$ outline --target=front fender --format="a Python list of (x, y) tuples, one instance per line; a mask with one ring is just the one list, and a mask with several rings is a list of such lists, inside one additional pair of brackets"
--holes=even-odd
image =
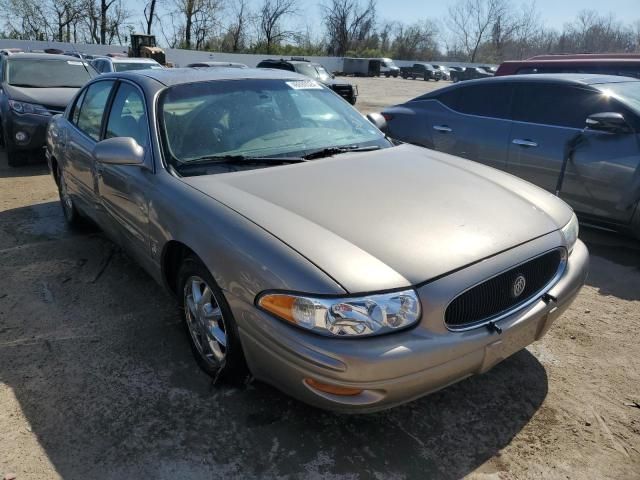
[(162, 275), (162, 252), (170, 241), (180, 242), (193, 251), (205, 264), (222, 290), (251, 303), (261, 291), (270, 289), (291, 290), (321, 294), (338, 295), (347, 293), (338, 283), (304, 257), (267, 231), (230, 208), (163, 171), (158, 172), (158, 183), (149, 196), (149, 212), (151, 251), (158, 268), (158, 273)]

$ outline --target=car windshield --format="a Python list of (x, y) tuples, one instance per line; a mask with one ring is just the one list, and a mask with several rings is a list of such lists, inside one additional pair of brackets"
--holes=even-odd
[(10, 85), (17, 86), (37, 88), (78, 88), (82, 86), (89, 80), (98, 74), (89, 64), (80, 60), (71, 59), (67, 60), (51, 59), (22, 59), (10, 59), (7, 63), (7, 80)]
[(114, 62), (113, 64), (116, 72), (128, 71), (133, 70), (155, 69), (159, 69), (162, 67), (158, 64), (151, 63), (125, 62)]
[(612, 94), (618, 97), (627, 104), (639, 113), (640, 113), (640, 81), (631, 81), (627, 82), (612, 83), (603, 86), (603, 92), (606, 94)]
[(320, 76), (318, 72), (314, 66), (310, 64), (296, 64), (295, 67), (296, 72), (314, 79), (320, 79)]
[(313, 80), (290, 80), (272, 79), (244, 80), (202, 82), (178, 85), (167, 89), (161, 97), (159, 111), (164, 145), (170, 162), (184, 164), (206, 157), (216, 156), (271, 157), (299, 157), (325, 148), (336, 147), (388, 147), (392, 145), (377, 129), (345, 101)]
[(326, 81), (331, 80), (331, 76), (327, 70), (326, 70), (323, 66), (319, 65), (315, 67), (319, 75), (320, 80), (322, 81)]

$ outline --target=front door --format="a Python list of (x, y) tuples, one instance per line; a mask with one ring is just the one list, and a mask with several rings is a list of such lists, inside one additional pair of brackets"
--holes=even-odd
[(639, 160), (638, 140), (634, 134), (611, 134), (584, 130), (586, 118), (591, 114), (624, 109), (618, 102), (598, 91), (568, 85), (537, 83), (519, 85), (516, 89), (514, 109), (514, 121), (510, 136), (508, 166), (510, 172), (551, 192), (555, 192), (563, 161), (570, 143), (576, 147), (567, 166), (560, 196), (572, 206), (577, 212), (617, 223), (627, 223), (632, 216), (633, 210), (619, 208), (619, 203)]
[(145, 104), (140, 90), (132, 84), (125, 82), (120, 82), (113, 99), (105, 129), (105, 138), (122, 137), (131, 137), (145, 149), (146, 160), (144, 166), (99, 164), (96, 167), (96, 182), (105, 223), (110, 223), (110, 230), (116, 233), (122, 245), (144, 265), (149, 261), (148, 229), (148, 203), (146, 194), (152, 187), (153, 170), (149, 145), (149, 130)]

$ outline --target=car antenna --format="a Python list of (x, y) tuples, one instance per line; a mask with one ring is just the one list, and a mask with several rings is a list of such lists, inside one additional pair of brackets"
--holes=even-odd
[(90, 80), (93, 76), (87, 67), (86, 61), (85, 60), (83, 56), (77, 49), (75, 43), (71, 42), (69, 42), (72, 47), (73, 51), (78, 55), (81, 63), (83, 67), (89, 76)]

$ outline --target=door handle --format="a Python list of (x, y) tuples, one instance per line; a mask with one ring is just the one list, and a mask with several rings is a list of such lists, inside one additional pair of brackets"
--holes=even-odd
[(441, 133), (451, 133), (453, 130), (449, 127), (445, 125), (435, 125), (434, 124), (433, 129)]
[(530, 140), (524, 139), (514, 139), (512, 142), (513, 144), (522, 146), (523, 147), (537, 147), (538, 145), (537, 143)]

